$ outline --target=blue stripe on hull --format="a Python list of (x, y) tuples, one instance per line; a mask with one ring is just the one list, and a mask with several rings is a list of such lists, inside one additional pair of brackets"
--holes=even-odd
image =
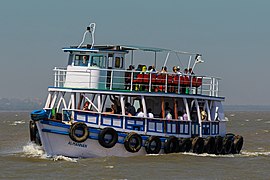
[[(46, 133), (50, 133), (62, 135), (69, 135), (69, 131), (70, 125), (67, 125), (63, 123), (59, 122), (44, 120), (43, 120), (39, 123), (46, 124), (52, 126), (59, 127), (67, 129), (67, 131), (51, 129), (46, 128), (42, 129), (42, 132)], [(98, 133), (99, 134), (101, 130), (96, 128), (89, 128), (88, 126), (88, 130), (90, 133), (88, 138), (91, 139), (98, 140)], [(118, 140), (118, 142), (116, 143), (124, 144), (124, 139), (127, 136), (127, 134), (120, 132), (116, 132), (118, 133), (118, 137), (122, 137), (123, 139), (123, 140)], [(141, 136), (142, 140), (145, 141), (151, 136)], [(166, 138), (164, 137), (160, 137), (161, 142), (165, 142)], [(96, 136), (90, 134), (97, 134)], [(163, 145), (161, 148), (163, 149)]]

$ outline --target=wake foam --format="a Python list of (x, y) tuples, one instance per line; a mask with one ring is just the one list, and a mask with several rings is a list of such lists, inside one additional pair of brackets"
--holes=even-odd
[(243, 151), (243, 153), (242, 151), (240, 155), (247, 157), (251, 157), (266, 156), (270, 156), (270, 152), (253, 152)]
[(23, 146), (23, 153), (28, 157), (43, 157), (45, 154), (41, 146), (36, 145), (35, 143), (29, 142), (27, 145)]
[(36, 143), (29, 142), (27, 145), (23, 146), (23, 151), (24, 155), (23, 155), (24, 157), (35, 158), (45, 159), (55, 161), (60, 161), (62, 160), (72, 162), (76, 162), (79, 160), (75, 158), (72, 158), (60, 155), (56, 156), (49, 156), (46, 154), (41, 146), (34, 144)]
[(15, 126), (19, 124), (25, 124), (25, 121), (21, 120), (22, 121), (15, 121), (11, 124), (9, 125), (14, 126)]

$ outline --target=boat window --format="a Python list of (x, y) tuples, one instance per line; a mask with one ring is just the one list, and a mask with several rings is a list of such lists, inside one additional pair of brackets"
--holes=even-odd
[(108, 57), (108, 68), (112, 68), (113, 66), (113, 54), (109, 54)]
[(133, 105), (137, 113), (138, 108), (139, 108), (143, 107), (141, 105), (141, 100), (140, 99), (136, 99), (133, 101)]
[(102, 56), (92, 56), (91, 61), (91, 66), (96, 66), (102, 68), (106, 67), (105, 66), (105, 64), (104, 57)]
[(89, 59), (89, 55), (75, 55), (74, 62), (74, 66), (88, 66)]
[(115, 57), (115, 68), (122, 68), (123, 66), (123, 57)]
[(68, 60), (68, 65), (72, 65), (72, 63), (74, 55), (72, 54), (70, 54)]

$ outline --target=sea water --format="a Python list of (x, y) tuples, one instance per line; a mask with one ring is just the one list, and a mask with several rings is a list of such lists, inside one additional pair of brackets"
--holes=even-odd
[(247, 111), (242, 109), (238, 111), (226, 111), (225, 114), (229, 120), (226, 131), (244, 136), (244, 145), (241, 154), (233, 155), (216, 155), (185, 153), (178, 153), (162, 155), (149, 155), (130, 157), (110, 157), (81, 159), (62, 156), (48, 157), (41, 147), (29, 142), (29, 112), (0, 112), (0, 179), (99, 179), (270, 179), (269, 171), (270, 167), (270, 111), (265, 110)]

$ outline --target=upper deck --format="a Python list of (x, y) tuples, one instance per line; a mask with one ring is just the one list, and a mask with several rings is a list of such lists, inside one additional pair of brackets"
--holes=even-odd
[(98, 90), (114, 90), (128, 92), (132, 92), (141, 93), (145, 92), (154, 93), (164, 93), (164, 95), (169, 94), (201, 95), (215, 97), (219, 97), (219, 88), (220, 78), (214, 77), (183, 74), (154, 72), (146, 72), (131, 70), (107, 69), (94, 69), (88, 68), (84, 71), (76, 70), (69, 70), (66, 68), (57, 68), (57, 66), (54, 70), (54, 87), (76, 88)]
[[(94, 39), (95, 23), (91, 23), (84, 34), (83, 39), (79, 46), (75, 46), (67, 48), (63, 48), (63, 51), (69, 53), (68, 64), (66, 68), (54, 68), (54, 87), (61, 88), (65, 88), (91, 90), (121, 91), (127, 93), (127, 92), (139, 94), (142, 93), (158, 93), (166, 96), (169, 94), (194, 95), (201, 95), (219, 98), (219, 88), (220, 78), (207, 76), (198, 75), (193, 73), (195, 66), (199, 63), (203, 62), (201, 58), (201, 54), (158, 48), (154, 48), (138, 46), (116, 45), (94, 45)], [(149, 57), (144, 58), (140, 57), (141, 62), (136, 62), (134, 55), (134, 51), (143, 53), (147, 52), (154, 53), (154, 59), (152, 62)], [(161, 72), (156, 70), (157, 62), (157, 55), (162, 53), (165, 53), (165, 58)], [(170, 59), (173, 53), (175, 56), (175, 60), (173, 61), (175, 64), (173, 72), (167, 71), (167, 64), (171, 64)], [(83, 45), (85, 37), (87, 33), (90, 33), (90, 37), (93, 43), (89, 44)], [(185, 67), (181, 62), (185, 57), (188, 63)], [(130, 54), (130, 58), (125, 58), (128, 53)], [(137, 64), (138, 68), (135, 70), (134, 65)], [(179, 63), (175, 62), (178, 58)], [(129, 62), (129, 66), (125, 65)], [(179, 65), (181, 65), (181, 72)]]

